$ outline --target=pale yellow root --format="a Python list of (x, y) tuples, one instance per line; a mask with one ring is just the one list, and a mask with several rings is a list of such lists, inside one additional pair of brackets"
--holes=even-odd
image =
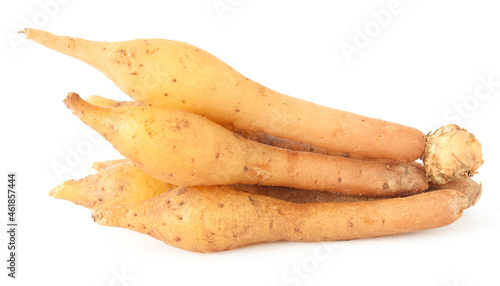
[[(117, 206), (142, 201), (159, 195), (160, 194), (176, 188), (177, 186), (160, 181), (149, 176), (129, 162), (110, 164), (98, 172), (80, 180), (69, 180), (58, 186), (48, 194), (54, 198), (66, 200), (93, 210)], [(104, 164), (96, 164), (100, 167)]]
[(402, 164), (359, 160), (286, 150), (265, 145), (238, 136), (217, 124), (201, 116), (180, 110), (143, 106), (108, 108), (97, 107), (86, 102), (73, 92), (64, 101), (75, 115), (102, 135), (124, 156), (129, 159), (150, 175), (163, 181), (182, 186), (252, 184), (290, 187), (322, 191), (340, 192), (350, 195), (362, 195), (391, 197), (418, 193), (426, 190), (425, 174), (419, 169)]
[[(356, 154), (352, 154), (344, 152), (336, 152), (307, 143), (290, 140), (263, 133), (240, 129), (230, 125), (224, 125), (223, 127), (245, 138), (267, 145), (281, 148), (296, 151), (301, 151), (314, 153), (331, 156), (345, 157), (346, 158), (364, 160), (376, 160), (389, 163), (393, 162), (392, 160), (380, 159), (372, 159)], [(92, 95), (85, 100), (94, 105), (102, 107), (113, 107), (136, 106), (145, 106), (145, 104), (137, 101), (116, 101), (96, 95)], [(398, 161), (398, 163), (418, 168), (424, 170), (423, 164), (416, 162), (412, 162)]]
[[(340, 193), (307, 190), (283, 187), (251, 185), (239, 185), (232, 186), (242, 191), (253, 194), (263, 195), (295, 203), (335, 202), (343, 202), (366, 201), (384, 199), (384, 197), (365, 196), (355, 195), (347, 195)], [(92, 168), (99, 171), (114, 165), (123, 164), (120, 168), (115, 168), (106, 171), (108, 175), (114, 177), (115, 185), (132, 185), (139, 186), (132, 190), (128, 190), (129, 196), (135, 196), (135, 192), (139, 192), (146, 196), (152, 197), (156, 195), (172, 189), (173, 184), (164, 183), (165, 186), (157, 182), (147, 188), (143, 188), (139, 187), (141, 182), (134, 182), (138, 178), (142, 178), (147, 175), (141, 170), (126, 159), (120, 160), (112, 160), (97, 162), (93, 163)], [(482, 189), (481, 185), (470, 179), (452, 181), (443, 185), (431, 184), (428, 191), (443, 189), (454, 189), (463, 192), (467, 197), (469, 202), (468, 207), (474, 205), (479, 199), (481, 195)], [(102, 189), (112, 193), (107, 184), (90, 186), (80, 185), (85, 189)], [(121, 204), (119, 201), (110, 201), (108, 198), (109, 207), (117, 206)], [(126, 168), (128, 175), (123, 177), (122, 168)], [(94, 202), (98, 199), (94, 197)], [(114, 172), (113, 176), (110, 172)]]
[(141, 39), (119, 42), (99, 42), (70, 37), (59, 36), (35, 29), (27, 29), (23, 31), (27, 38), (47, 47), (81, 60), (96, 68), (110, 79), (123, 91), (136, 100), (160, 107), (181, 109), (204, 116), (221, 125), (232, 125), (240, 129), (264, 133), (279, 137), (307, 143), (336, 152), (356, 154), (371, 158), (411, 161), (418, 159), (424, 154), (425, 135), (417, 129), (398, 124), (318, 105), (307, 101), (282, 94), (261, 85), (245, 77), (216, 57), (201, 49), (182, 42), (159, 39)]
[(144, 201), (93, 212), (94, 221), (101, 225), (121, 227), (144, 233), (175, 247), (198, 252), (209, 252), (226, 250), (256, 243), (279, 241), (328, 241), (357, 239), (404, 233), (445, 226), (458, 219), (467, 205), (467, 199), (464, 194), (455, 190), (440, 190), (407, 197), (361, 202), (340, 202), (296, 204), (264, 196), (245, 193), (229, 186), (179, 188)]
[[(253, 185), (243, 185), (233, 185), (233, 187), (248, 193), (263, 195), (295, 203), (330, 202), (342, 202), (361, 201), (381, 199), (384, 197), (374, 197), (354, 195), (345, 195), (340, 193), (336, 193), (319, 191), (313, 191), (282, 187), (263, 186)], [(113, 172), (114, 176), (115, 184), (120, 185), (139, 185), (133, 181), (147, 175), (145, 173), (126, 159), (112, 160), (97, 162), (93, 163), (92, 168), (100, 173), (104, 169), (121, 164), (121, 167), (105, 171), (107, 172)], [(130, 190), (126, 193), (131, 196), (135, 196), (134, 192), (137, 191), (151, 197), (155, 195), (171, 189), (173, 185), (166, 183), (164, 187), (159, 183), (154, 183), (154, 187), (146, 188), (137, 188), (134, 190)], [(95, 186), (96, 185), (88, 186), (89, 189), (100, 189), (109, 191), (109, 185)], [(132, 172), (138, 174), (123, 176), (122, 168), (126, 168), (128, 173)], [(108, 207), (118, 206), (120, 203), (119, 201), (109, 203)], [(83, 186), (83, 189), (87, 189), (87, 186)], [(74, 192), (69, 190), (68, 193)]]
[[(366, 157), (356, 154), (351, 154), (344, 152), (338, 152), (315, 146), (309, 143), (299, 142), (274, 136), (262, 132), (258, 132), (240, 129), (230, 125), (223, 125), (223, 127), (243, 137), (263, 144), (295, 151), (303, 151), (315, 153), (332, 156), (337, 156), (355, 159), (367, 159)], [(116, 101), (96, 95), (92, 95), (85, 100), (94, 105), (102, 107), (111, 107), (134, 106), (145, 106), (144, 103), (137, 101)]]

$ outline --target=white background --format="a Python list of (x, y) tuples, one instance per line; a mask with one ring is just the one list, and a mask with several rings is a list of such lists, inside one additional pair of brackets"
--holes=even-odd
[[(28, 1), (2, 1), (0, 9), (1, 33), (1, 123), (0, 175), (7, 186), (7, 171), (17, 172), (18, 210), (18, 280), (6, 278), (7, 238), (5, 228), (0, 226), (0, 281), (8, 281), (7, 285), (247, 285), (499, 285), (500, 193), (498, 180), (499, 144), (498, 132), (500, 93), (500, 6), (497, 1), (389, 1), (249, 1), (239, 0), (173, 1), (120, 1), (32, 0)], [(448, 123), (459, 121), (483, 143), (484, 164), (475, 178), (484, 184), (484, 195), (476, 206), (466, 211), (461, 219), (447, 227), (416, 233), (364, 240), (320, 243), (277, 243), (256, 245), (219, 253), (201, 254), (176, 249), (144, 235), (122, 229), (98, 226), (92, 220), (88, 210), (65, 201), (50, 198), (47, 193), (64, 179), (84, 177), (93, 161), (118, 158), (119, 154), (106, 142), (84, 135), (90, 130), (64, 107), (62, 100), (71, 90), (85, 97), (96, 94), (116, 99), (128, 99), (105, 76), (83, 63), (33, 43), (21, 41), (16, 32), (26, 26), (41, 28), (57, 34), (109, 41), (156, 37), (189, 42), (216, 55), (246, 76), (280, 92), (328, 106), (415, 127), (426, 133)], [(0, 211), (2, 225), (7, 220), (6, 187), (2, 187)], [(91, 149), (68, 162), (71, 153), (86, 144)], [(53, 167), (60, 163), (69, 169), (59, 176)], [(347, 57), (340, 47), (350, 45), (354, 53)], [(476, 90), (490, 93), (483, 96), (476, 94)], [(490, 80), (489, 89), (482, 82)]]

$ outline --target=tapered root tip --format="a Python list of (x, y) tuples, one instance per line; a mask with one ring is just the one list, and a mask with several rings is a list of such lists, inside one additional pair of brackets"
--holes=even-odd
[(74, 114), (80, 117), (86, 112), (88, 112), (95, 111), (99, 109), (98, 107), (91, 104), (81, 98), (77, 93), (71, 92), (70, 92), (63, 101), (66, 107), (71, 110)]
[(456, 179), (465, 179), (477, 173), (477, 169), (483, 164), (481, 143), (470, 133), (466, 130), (461, 128), (454, 124), (450, 124), (440, 128), (433, 133), (427, 135), (426, 149), (423, 160), (428, 181), (438, 184), (443, 184)]
[(62, 185), (60, 185), (56, 187), (49, 192), (49, 196), (53, 197), (54, 198), (58, 198), (58, 194), (59, 190), (63, 189), (62, 188)]
[(63, 102), (64, 102), (65, 106), (70, 109), (74, 106), (76, 102), (81, 101), (83, 101), (80, 96), (76, 93), (72, 92), (69, 92), (65, 98)]

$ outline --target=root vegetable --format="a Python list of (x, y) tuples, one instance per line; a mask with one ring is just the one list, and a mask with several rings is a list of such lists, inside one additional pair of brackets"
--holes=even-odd
[(427, 176), (429, 181), (436, 184), (443, 184), (456, 179), (465, 179), (475, 174), (478, 168), (483, 164), (482, 153), (482, 145), (472, 134), (454, 124), (450, 124), (440, 128), (427, 136), (426, 151), (423, 160)]
[[(142, 201), (179, 187), (174, 185), (155, 179), (145, 173), (132, 163), (128, 161), (116, 160), (108, 160), (110, 161), (95, 162), (92, 167), (99, 172), (78, 180), (69, 180), (58, 186), (48, 194), (54, 198), (66, 200), (93, 210), (116, 207), (122, 205)], [(328, 192), (301, 190), (282, 187), (271, 187), (252, 185), (234, 185), (235, 188), (250, 194), (264, 195), (286, 201), (297, 203), (326, 202), (344, 202), (381, 199), (380, 197), (352, 196)]]
[(425, 135), (417, 129), (326, 107), (285, 95), (265, 87), (245, 77), (211, 54), (186, 43), (159, 39), (142, 39), (120, 42), (99, 42), (70, 37), (59, 36), (35, 29), (25, 29), (23, 32), (27, 38), (47, 47), (81, 60), (96, 68), (109, 78), (123, 91), (136, 100), (160, 107), (176, 108), (202, 115), (221, 125), (231, 125), (239, 129), (265, 133), (279, 137), (307, 143), (336, 152), (360, 155), (364, 157), (396, 160), (413, 161), (424, 155)]
[[(363, 160), (378, 160), (386, 162), (392, 162), (391, 160), (377, 159), (370, 159), (359, 155), (332, 151), (307, 143), (295, 141), (274, 136), (261, 132), (257, 132), (235, 128), (234, 126), (228, 125), (223, 126), (223, 127), (245, 138), (264, 144), (285, 149), (296, 151), (301, 151), (314, 153), (331, 156), (345, 157), (347, 158)], [(102, 107), (113, 107), (136, 106), (144, 106), (143, 103), (136, 101), (117, 101), (108, 99), (97, 95), (89, 96), (86, 101), (94, 105)], [(418, 162), (413, 162), (397, 161), (401, 164), (405, 164), (424, 170), (424, 166)]]
[(442, 190), (401, 198), (394, 198), (367, 202), (295, 204), (264, 196), (247, 194), (229, 186), (213, 186), (209, 187), (181, 187), (144, 201), (116, 207), (98, 210), (93, 212), (94, 221), (101, 225), (121, 227), (144, 233), (173, 246), (191, 251), (204, 252), (222, 251), (256, 243), (279, 241), (323, 241), (346, 240), (396, 234), (440, 227), (450, 224), (459, 218), (467, 204), (467, 199), (464, 194), (455, 190)]
[(454, 189), (458, 190), (462, 192), (467, 196), (468, 200), (468, 208), (475, 205), (481, 197), (482, 193), (482, 185), (476, 182), (469, 178), (467, 179), (459, 179), (443, 184), (428, 183), (431, 190), (448, 189)]
[(126, 162), (111, 165), (95, 174), (79, 180), (69, 180), (53, 189), (49, 194), (54, 198), (67, 200), (93, 210), (133, 203), (148, 199), (178, 187), (177, 186), (163, 182), (149, 176), (145, 173), (141, 171), (130, 162)]
[[(332, 156), (337, 156), (355, 159), (367, 159), (360, 155), (333, 151), (312, 145), (312, 144), (290, 140), (274, 136), (261, 132), (256, 132), (237, 128), (231, 125), (223, 125), (223, 127), (243, 137), (263, 144), (295, 151), (303, 151), (315, 153)], [(86, 99), (87, 102), (100, 107), (112, 107), (135, 106), (144, 106), (146, 105), (138, 101), (117, 101), (95, 95), (92, 95)]]
[[(173, 185), (151, 178), (152, 183), (144, 179), (149, 176), (128, 160), (111, 160), (99, 162), (95, 162), (92, 166), (98, 173), (77, 181), (70, 180), (55, 188), (50, 194), (56, 198), (68, 200), (91, 209), (99, 209), (105, 207), (114, 207), (125, 203), (136, 202), (152, 197), (177, 187)], [(247, 193), (267, 196), (294, 203), (337, 202), (344, 202), (367, 201), (384, 199), (384, 197), (363, 196), (319, 191), (314, 191), (284, 187), (249, 185), (232, 185), (237, 189)], [(473, 206), (479, 200), (482, 190), (481, 185), (470, 179), (453, 181), (443, 185), (431, 184), (428, 191), (444, 189), (455, 189), (465, 194), (468, 199), (468, 207)]]
[(160, 108), (149, 106), (102, 108), (87, 103), (74, 93), (70, 93), (65, 100), (66, 105), (84, 122), (102, 135), (123, 155), (135, 163), (148, 174), (156, 178), (176, 185), (185, 186), (243, 184), (255, 184), (290, 187), (322, 191), (325, 190), (347, 194), (378, 196), (398, 196), (421, 192), (427, 189), (424, 172), (414, 167), (394, 163), (356, 160), (338, 157), (326, 156), (312, 153), (291, 151), (265, 145), (240, 137), (217, 124), (201, 116), (180, 110)]

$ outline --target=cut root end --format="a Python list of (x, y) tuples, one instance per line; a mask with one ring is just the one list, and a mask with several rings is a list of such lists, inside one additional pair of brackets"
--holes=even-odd
[(423, 160), (428, 181), (437, 184), (443, 184), (456, 179), (466, 179), (474, 175), (479, 167), (483, 164), (481, 143), (476, 139), (474, 135), (454, 124), (450, 124), (440, 128), (433, 133), (429, 133), (427, 136), (425, 153), (421, 160)]
[(60, 185), (56, 187), (49, 192), (49, 196), (53, 197), (54, 198), (58, 198), (58, 193), (61, 188), (62, 190), (62, 185)]

